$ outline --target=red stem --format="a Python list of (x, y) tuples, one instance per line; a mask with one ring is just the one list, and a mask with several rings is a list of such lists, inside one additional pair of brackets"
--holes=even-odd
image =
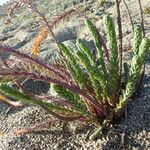
[[(70, 121), (77, 120), (83, 118), (83, 116), (68, 117), (65, 117), (58, 114), (52, 111), (47, 107), (44, 105), (42, 105), (40, 101), (36, 100), (35, 101), (35, 103), (45, 110), (52, 115), (57, 118), (61, 120)], [(34, 95), (27, 91), (25, 87), (18, 82), (20, 81), (17, 81), (17, 83), (23, 92), (34, 100), (35, 98), (36, 99)]]
[(68, 72), (64, 71), (64, 73), (63, 71), (64, 75), (62, 75), (62, 71), (57, 68), (56, 67), (45, 64), (43, 61), (33, 58), (27, 55), (15, 50), (15, 49), (8, 47), (0, 46), (0, 52), (1, 50), (2, 49), (7, 52), (10, 53), (17, 55), (17, 56), (22, 58), (27, 59), (32, 62), (37, 64), (45, 68), (46, 69), (47, 69), (52, 72), (59, 76), (60, 78), (65, 79), (67, 80), (66, 76), (70, 76)]
[(10, 70), (6, 71), (6, 72), (4, 71), (0, 72), (0, 75), (6, 76), (21, 77), (29, 77), (33, 79), (44, 81), (49, 83), (53, 83), (65, 88), (77, 93), (84, 97), (84, 99), (83, 99), (85, 102), (85, 104), (87, 100), (88, 101), (92, 104), (101, 112), (102, 116), (104, 116), (105, 112), (103, 108), (102, 108), (98, 102), (84, 92), (77, 86), (75, 85), (69, 85), (69, 84), (59, 80), (50, 78), (51, 77), (46, 77), (41, 75), (37, 75), (32, 73), (27, 72), (11, 71), (12, 70), (8, 71)]
[(71, 108), (75, 108), (73, 104), (70, 103), (65, 99), (59, 97), (53, 96), (36, 96), (37, 99), (44, 101), (48, 101), (49, 100), (53, 102), (62, 106), (67, 106)]

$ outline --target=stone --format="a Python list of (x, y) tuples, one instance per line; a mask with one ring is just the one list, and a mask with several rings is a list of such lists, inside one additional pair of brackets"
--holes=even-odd
[(27, 90), (28, 91), (32, 93), (32, 94), (39, 95), (43, 93), (45, 93), (46, 94), (49, 90), (50, 86), (49, 83), (46, 83), (42, 81), (36, 81), (32, 79), (30, 79), (26, 80), (23, 84), (23, 85)]

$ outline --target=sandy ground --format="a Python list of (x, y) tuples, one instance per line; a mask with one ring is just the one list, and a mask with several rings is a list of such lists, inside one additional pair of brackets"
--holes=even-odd
[[(33, 125), (44, 121), (50, 118), (55, 119), (41, 109), (35, 106), (30, 106), (26, 105), (19, 109), (13, 109), (1, 102), (0, 103), (0, 150), (120, 150), (149, 150), (150, 146), (150, 83), (150, 55), (148, 58), (146, 65), (146, 72), (143, 85), (142, 91), (140, 96), (133, 100), (128, 104), (127, 111), (127, 118), (123, 118), (112, 127), (102, 137), (96, 141), (92, 141), (88, 140), (88, 135), (89, 131), (93, 132), (96, 127), (93, 125), (82, 125), (76, 122), (64, 124), (65, 123), (59, 122), (56, 124), (50, 125), (40, 130), (30, 133), (24, 135), (20, 135), (16, 136), (13, 132), (18, 129), (29, 127)], [(130, 24), (129, 21), (126, 25), (125, 20), (125, 16), (124, 18), (123, 26), (126, 27), (124, 32), (126, 33), (125, 38), (126, 46), (131, 47), (127, 44), (131, 41), (131, 32), (128, 33), (127, 31)], [(130, 0), (129, 5), (134, 15), (134, 20), (138, 20), (136, 8), (137, 7), (137, 3), (131, 7), (130, 3), (137, 2), (134, 0)], [(149, 24), (150, 16), (146, 15), (146, 32), (149, 33)], [(114, 12), (114, 7), (110, 7), (109, 11), (113, 16)], [(122, 5), (122, 11), (124, 15), (126, 14), (124, 7)], [(136, 25), (138, 22), (135, 22)]]

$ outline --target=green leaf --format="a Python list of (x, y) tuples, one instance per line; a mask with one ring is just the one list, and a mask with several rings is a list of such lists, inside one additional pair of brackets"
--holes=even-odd
[(10, 86), (5, 84), (1, 84), (0, 86), (0, 90), (3, 94), (18, 100), (22, 101), (24, 103), (30, 104), (34, 104), (34, 101), (28, 96), (15, 89)]
[(41, 107), (47, 111), (50, 109), (52, 111), (54, 111), (58, 113), (64, 113), (68, 114), (66, 113), (73, 114), (81, 114), (81, 113), (66, 107), (61, 106), (51, 103), (41, 101), (34, 99), (33, 99), (30, 97), (13, 88), (8, 85), (1, 84), (0, 87), (1, 92), (6, 95), (15, 99), (22, 101), (24, 103), (28, 104), (32, 104), (37, 105)]
[(74, 105), (76, 110), (81, 111), (79, 112), (83, 112), (83, 114), (86, 114), (87, 113), (87, 109), (84, 103), (81, 99), (80, 96), (75, 93), (73, 93), (73, 92), (69, 90), (54, 84), (51, 85), (53, 86), (51, 86), (53, 90), (57, 93), (58, 93), (58, 95), (66, 100), (70, 103)]
[(141, 26), (137, 26), (134, 30), (133, 44), (133, 54), (136, 55), (137, 55), (139, 51), (139, 47), (141, 43), (142, 39), (142, 30)]
[(129, 78), (126, 86), (125, 93), (124, 91), (123, 97), (120, 98), (120, 102), (118, 106), (118, 108), (120, 108), (124, 105), (128, 98), (132, 95), (136, 88), (139, 78), (142, 67), (145, 62), (150, 46), (150, 40), (146, 38), (143, 38), (139, 48), (139, 50), (138, 54), (133, 57), (132, 60), (131, 65)]
[(85, 53), (87, 56), (90, 62), (90, 64), (95, 65), (96, 65), (96, 59), (89, 48), (86, 44), (84, 40), (80, 39), (77, 39), (76, 46), (77, 44), (78, 49)]
[(98, 56), (101, 66), (104, 67), (103, 69), (105, 69), (104, 54), (104, 51), (103, 51), (101, 42), (98, 30), (96, 28), (92, 22), (90, 20), (86, 19), (85, 22), (85, 23), (89, 30), (92, 36), (98, 53)]
[(48, 103), (46, 102), (44, 103), (43, 104), (43, 105), (52, 111), (56, 112), (56, 113), (60, 114), (64, 113), (65, 114), (75, 115), (79, 115), (80, 114), (81, 115), (83, 113), (80, 112), (67, 107), (60, 106), (52, 103)]
[(76, 81), (82, 89), (86, 87), (87, 83), (87, 80), (86, 75), (80, 67), (81, 66), (77, 63), (77, 59), (76, 59), (74, 54), (68, 46), (67, 48), (64, 44), (60, 43), (59, 46), (59, 48), (63, 54), (66, 58), (69, 64), (68, 63), (68, 68), (71, 72)]
[(106, 34), (107, 39), (109, 47), (109, 56), (110, 61), (108, 63), (109, 82), (109, 93), (111, 99), (112, 95), (114, 95), (114, 93), (118, 93), (119, 91), (118, 92), (119, 85), (118, 80), (119, 82), (119, 61), (118, 52), (117, 41), (115, 29), (115, 26), (111, 17), (107, 14), (103, 16), (103, 20), (104, 30)]
[(126, 62), (124, 62), (124, 68), (125, 80), (125, 86), (127, 83), (129, 78), (129, 74), (130, 68), (128, 63)]
[(106, 99), (108, 90), (107, 81), (107, 76), (108, 78), (107, 73), (104, 57), (104, 52), (102, 48), (101, 38), (99, 33), (95, 26), (94, 25), (90, 20), (86, 19), (85, 18), (85, 23), (89, 30), (93, 38), (98, 54), (99, 64), (100, 62), (100, 68), (102, 69), (99, 69), (99, 72), (104, 72), (99, 75), (103, 75), (104, 76), (100, 78), (102, 79), (100, 80), (102, 88), (103, 88), (104, 97), (105, 97)]
[(96, 66), (92, 66), (88, 57), (89, 56), (85, 55), (87, 54), (81, 51), (77, 51), (77, 56), (82, 65), (85, 69), (87, 71), (87, 75), (88, 74), (92, 84), (92, 87), (95, 92), (96, 97), (97, 99), (101, 99), (102, 101), (101, 91), (100, 80), (96, 80), (99, 79), (100, 79), (100, 75), (97, 67)]

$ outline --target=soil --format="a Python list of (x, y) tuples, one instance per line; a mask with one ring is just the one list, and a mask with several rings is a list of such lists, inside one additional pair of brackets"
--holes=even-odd
[[(98, 127), (92, 124), (85, 124), (77, 122), (72, 122), (66, 123), (59, 121), (53, 123), (54, 118), (46, 112), (40, 108), (35, 106), (31, 106), (25, 105), (23, 107), (16, 109), (9, 106), (1, 102), (0, 103), (0, 150), (149, 150), (150, 148), (150, 57), (149, 55), (146, 64), (146, 70), (142, 87), (141, 93), (135, 99), (131, 100), (127, 106), (127, 117), (123, 118), (112, 126), (96, 141), (89, 140), (89, 135)], [(26, 134), (18, 135), (14, 134), (16, 130), (27, 128), (43, 122), (48, 120), (52, 121), (44, 127), (33, 131)], [(133, 20), (139, 15), (135, 8), (136, 8), (137, 4), (137, 0), (128, 1), (129, 6), (133, 5), (132, 12), (133, 16)], [(147, 37), (150, 37), (149, 28), (150, 15), (144, 15), (146, 23), (145, 25)], [(131, 49), (128, 43), (131, 39), (132, 31), (128, 32), (124, 31), (125, 35), (125, 39), (127, 43), (127, 49)], [(129, 60), (130, 56), (130, 52), (124, 52), (124, 60)], [(115, 7), (114, 5), (107, 9), (113, 16)], [(125, 25), (125, 20), (124, 18), (123, 26), (128, 30), (129, 23)], [(125, 8), (122, 4), (122, 11), (124, 15), (126, 15)], [(147, 0), (143, 1), (144, 6), (147, 6)], [(137, 22), (134, 23), (137, 24)]]

